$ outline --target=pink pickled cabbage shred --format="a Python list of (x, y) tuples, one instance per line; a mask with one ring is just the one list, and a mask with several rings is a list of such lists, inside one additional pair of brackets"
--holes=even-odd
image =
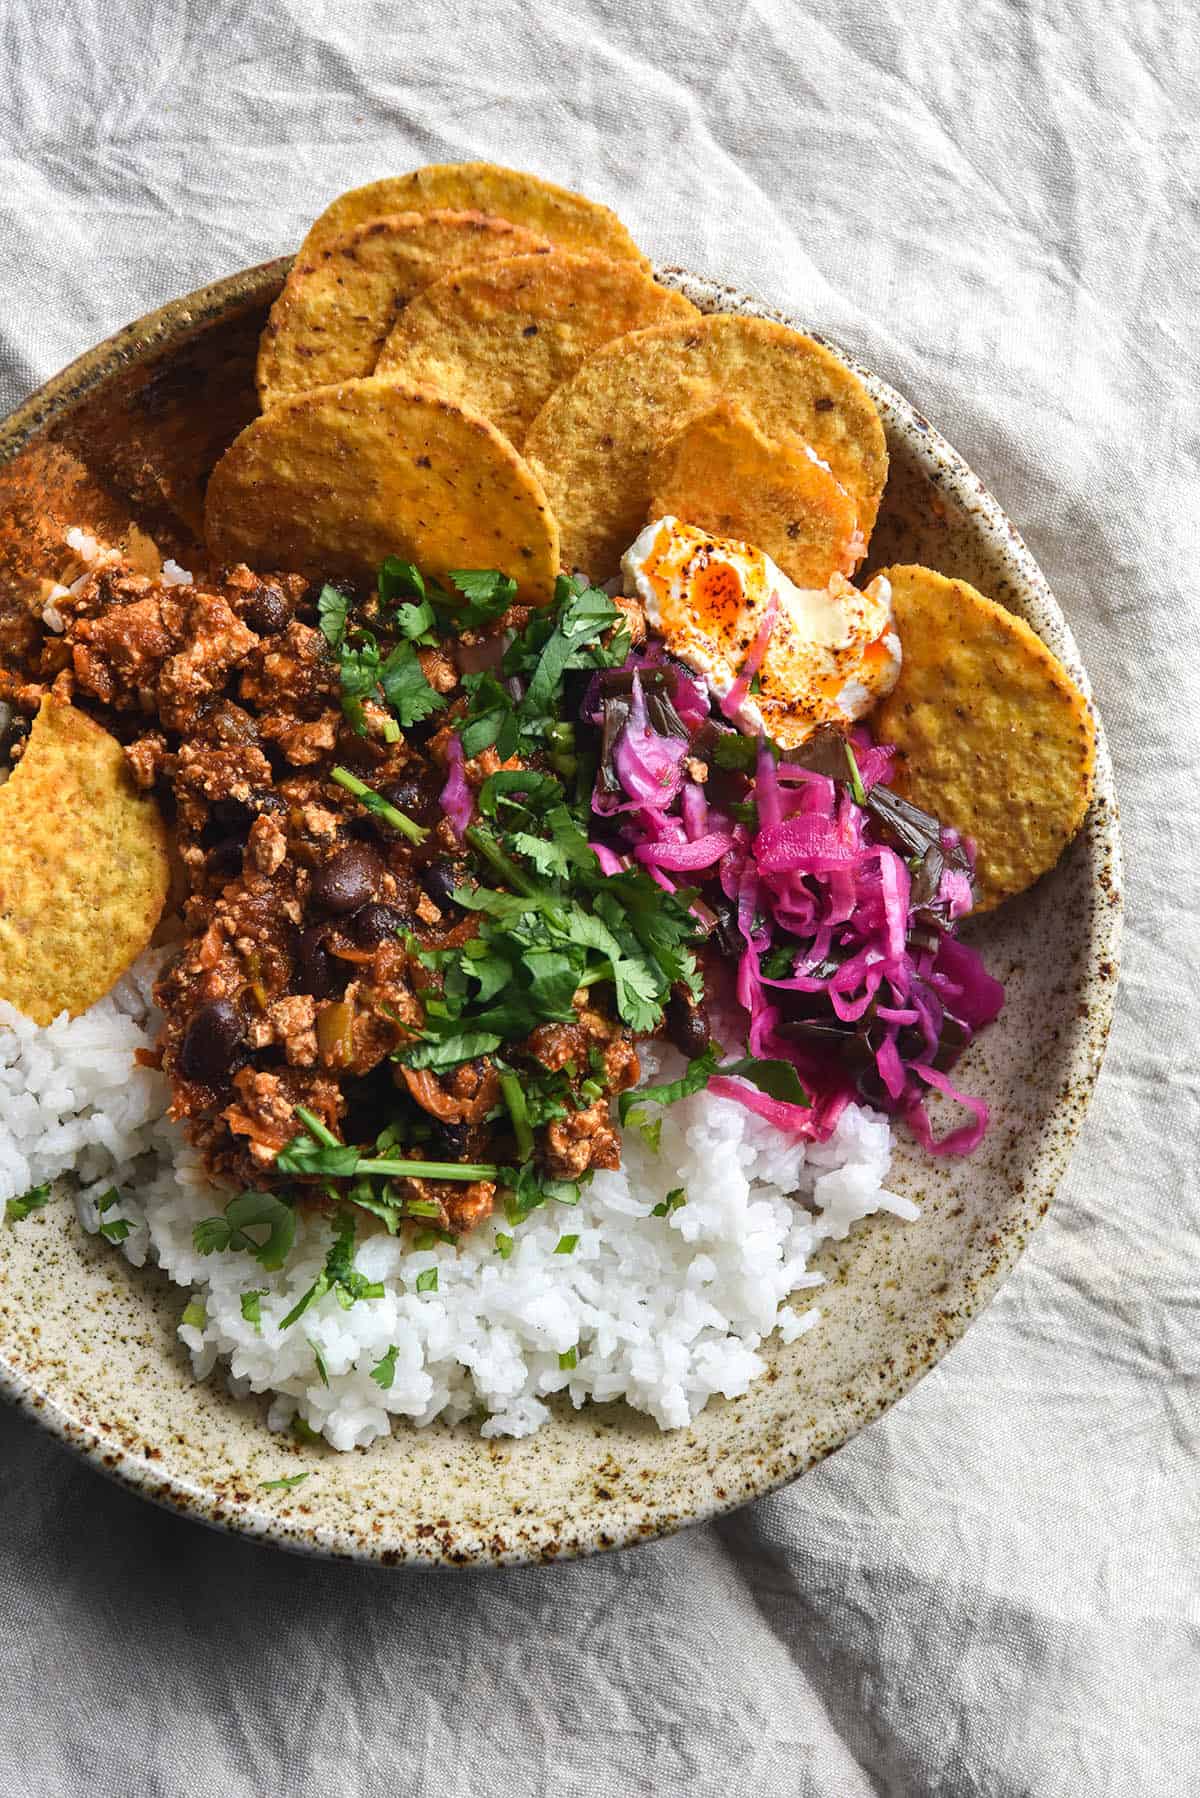
[[(855, 803), (848, 785), (795, 763), (779, 760), (763, 740), (745, 794), (754, 801), (757, 830), (721, 812), (701, 783), (684, 775), (690, 743), (651, 728), (638, 669), (665, 664), (660, 645), (626, 660), (633, 677), (628, 718), (612, 754), (625, 802), (597, 794), (596, 806), (617, 844), (593, 844), (607, 873), (635, 861), (668, 891), (677, 890), (673, 875), (733, 908), (740, 945), (735, 985), (751, 1055), (791, 1061), (813, 1100), (808, 1108), (772, 1099), (741, 1079), (719, 1076), (709, 1086), (783, 1128), (817, 1141), (828, 1138), (846, 1104), (856, 1096), (901, 1115), (930, 1154), (967, 1154), (979, 1145), (989, 1120), (987, 1104), (962, 1092), (945, 1072), (975, 1032), (994, 1020), (1003, 1005), (1003, 987), (986, 972), (976, 951), (950, 933), (972, 904), (970, 877), (949, 859), (960, 843), (952, 831), (941, 832), (946, 861), (932, 899), (914, 909), (911, 865), (882, 836), (872, 811)], [(849, 737), (864, 790), (889, 782), (894, 753), (858, 726)], [(675, 713), (693, 733), (710, 721), (707, 687), (672, 668)], [(738, 681), (721, 708), (736, 713), (767, 645), (778, 607), (769, 607)], [(967, 1120), (937, 1139), (926, 1107), (931, 1092), (967, 1111)], [(692, 908), (708, 921), (717, 917), (707, 899)], [(792, 957), (786, 972), (778, 972), (781, 950)], [(774, 974), (762, 967), (770, 953)]]

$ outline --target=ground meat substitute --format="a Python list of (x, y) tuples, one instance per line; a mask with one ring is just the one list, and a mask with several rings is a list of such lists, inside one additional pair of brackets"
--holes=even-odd
[[(381, 710), (366, 703), (367, 737), (357, 735), (342, 716), (337, 665), (317, 624), (314, 588), (298, 576), (257, 576), (242, 566), (196, 587), (174, 586), (116, 564), (102, 567), (54, 602), (65, 626), (26, 656), (28, 680), (7, 676), (0, 698), (29, 716), (50, 683), (96, 713), (121, 738), (137, 785), (156, 791), (175, 825), (183, 888), (184, 946), (164, 970), (155, 994), (165, 1016), (159, 1055), (173, 1086), (173, 1107), (217, 1179), (258, 1188), (276, 1183), (274, 1156), (297, 1131), (296, 1106), (305, 1106), (343, 1139), (365, 1145), (399, 1113), (424, 1121), (427, 1157), (510, 1164), (515, 1158), (495, 1071), (486, 1057), (441, 1077), (404, 1068), (391, 1056), (422, 1027), (423, 994), (434, 980), (414, 951), (458, 946), (475, 932), (475, 920), (448, 897), (463, 875), (456, 838), (441, 812), (446, 714), (388, 744)], [(584, 1077), (597, 1050), (610, 1093), (634, 1083), (639, 1064), (628, 1032), (588, 997), (576, 1024), (542, 1026), (525, 1044), (505, 1046), (508, 1060)], [(578, 1107), (537, 1132), (538, 1160), (547, 1175), (568, 1179), (620, 1161), (608, 1098), (588, 1104), (575, 1093)], [(443, 1226), (461, 1231), (487, 1217), (495, 1199), (494, 1183), (412, 1180), (408, 1196), (435, 1202)], [(419, 848), (370, 815), (328, 775), (340, 763), (431, 832)], [(460, 673), (448, 646), (419, 651), (425, 679), (453, 704)], [(467, 768), (476, 785), (500, 764), (489, 750)]]

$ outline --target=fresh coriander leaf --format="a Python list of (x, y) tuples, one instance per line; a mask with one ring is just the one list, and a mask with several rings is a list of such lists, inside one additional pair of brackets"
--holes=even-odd
[(742, 1078), (774, 1099), (802, 1106), (809, 1106), (810, 1100), (793, 1065), (787, 1061), (776, 1059), (761, 1059), (747, 1056), (735, 1061), (724, 1064), (714, 1070), (720, 1075)]
[(636, 1111), (632, 1116), (632, 1124), (637, 1130), (652, 1152), (656, 1154), (660, 1152), (663, 1120), (661, 1116), (650, 1119), (644, 1119)]
[(127, 1239), (133, 1228), (132, 1222), (123, 1218), (118, 1218), (100, 1224), (99, 1231), (109, 1242), (119, 1243)]
[[(246, 1192), (235, 1198), (225, 1209), (225, 1220), (231, 1231), (228, 1247), (251, 1253), (267, 1271), (275, 1271), (283, 1266), (293, 1245), (296, 1228), (295, 1208), (274, 1194), (266, 1192)], [(264, 1238), (251, 1237), (249, 1231), (265, 1227), (267, 1233)]]
[(502, 1259), (508, 1259), (512, 1254), (514, 1246), (514, 1238), (509, 1234), (497, 1232), (495, 1239), (495, 1245), (496, 1251)]
[(452, 604), (451, 609), (461, 629), (476, 629), (495, 621), (511, 608), (516, 599), (517, 584), (514, 579), (495, 570), (452, 570), (445, 577), (468, 603), (465, 607)]
[(328, 1389), (330, 1384), (327, 1364), (319, 1344), (308, 1338), (308, 1345), (312, 1351), (318, 1374), (323, 1385)]
[(500, 1046), (501, 1036), (493, 1032), (473, 1030), (463, 1030), (440, 1040), (424, 1041), (411, 1048), (398, 1052), (396, 1059), (415, 1070), (445, 1071), (458, 1066), (463, 1061), (476, 1059), (491, 1053)]
[(657, 1217), (665, 1217), (686, 1203), (686, 1192), (682, 1187), (670, 1190), (664, 1200), (652, 1208), (651, 1215)]
[(320, 629), (334, 653), (340, 649), (345, 637), (349, 605), (348, 596), (333, 584), (325, 584), (318, 598), (317, 606)]
[(424, 644), (436, 641), (434, 611), (427, 599), (418, 604), (408, 603), (399, 606), (395, 616), (396, 625), (404, 639)]
[(436, 1266), (419, 1274), (416, 1279), (415, 1290), (420, 1293), (429, 1292), (436, 1292), (438, 1288), (438, 1270)]
[(330, 1283), (325, 1273), (323, 1272), (281, 1321), (280, 1329), (285, 1330), (291, 1327), (307, 1310), (316, 1300), (328, 1292)]
[(379, 666), (378, 681), (388, 704), (405, 730), (445, 707), (446, 699), (431, 686), (422, 671), (416, 650), (411, 642), (403, 641), (396, 644)]
[(202, 1330), (206, 1326), (207, 1320), (206, 1304), (201, 1300), (193, 1298), (184, 1309), (180, 1321), (182, 1325)]
[(561, 1235), (556, 1245), (554, 1253), (564, 1255), (571, 1254), (575, 1251), (580, 1239), (578, 1234)]
[(370, 1369), (370, 1378), (383, 1390), (389, 1390), (394, 1384), (398, 1351), (398, 1345), (392, 1344), (375, 1366)]
[[(294, 1490), (310, 1477), (310, 1470), (291, 1476), (268, 1481), (260, 1482), (259, 1489), (264, 1491), (275, 1490)], [(302, 1420), (296, 1419), (292, 1428)], [(311, 1432), (315, 1439), (317, 1433)]]
[[(554, 632), (542, 649), (519, 710), (519, 719), (526, 727), (553, 714), (565, 671), (572, 666), (600, 665), (594, 657), (578, 661), (579, 650), (597, 641), (604, 631), (620, 621), (622, 615), (609, 598), (599, 589), (588, 588), (562, 600)], [(563, 591), (561, 578), (555, 597)]]
[(232, 1231), (224, 1217), (211, 1217), (198, 1221), (193, 1228), (193, 1244), (196, 1252), (202, 1256), (207, 1256), (215, 1252), (225, 1251), (229, 1248)]
[(31, 1188), (23, 1194), (8, 1201), (4, 1213), (6, 1221), (11, 1224), (22, 1220), (32, 1213), (44, 1207), (49, 1201), (52, 1195), (51, 1183), (42, 1183)]
[(557, 1356), (559, 1369), (564, 1371), (576, 1368), (577, 1364), (577, 1349), (573, 1347)]
[(703, 1089), (717, 1070), (716, 1049), (710, 1044), (703, 1054), (691, 1061), (683, 1076), (676, 1080), (653, 1087), (630, 1090), (621, 1094), (618, 1103), (618, 1115), (623, 1126), (632, 1121), (639, 1126), (648, 1120), (643, 1109), (647, 1104), (670, 1105)]
[(301, 1133), (291, 1139), (277, 1155), (275, 1165), (279, 1172), (302, 1175), (324, 1174), (334, 1178), (343, 1178), (354, 1174), (358, 1166), (359, 1152), (353, 1145), (339, 1145), (332, 1150), (314, 1142), (310, 1136)]
[(118, 1189), (111, 1186), (96, 1202), (96, 1208), (98, 1215), (103, 1215), (115, 1205), (120, 1202), (120, 1195)]
[(302, 1443), (313, 1445), (321, 1443), (323, 1439), (321, 1432), (317, 1431), (300, 1415), (296, 1415), (292, 1420), (290, 1427), (291, 1433), (296, 1440)]
[(395, 556), (387, 556), (378, 568), (376, 584), (380, 599), (385, 605), (389, 605), (397, 599), (413, 597), (424, 602), (427, 592), (426, 583), (420, 571), (415, 565)]
[(262, 1320), (261, 1313), (261, 1298), (267, 1295), (269, 1289), (257, 1289), (244, 1292), (240, 1295), (240, 1308), (243, 1319), (253, 1325), (257, 1331), (261, 1331)]
[(502, 770), (491, 775), (482, 783), (478, 797), (479, 809), (484, 816), (495, 819), (499, 804), (514, 796), (527, 809), (536, 811), (543, 802), (561, 802), (562, 790), (560, 782), (552, 776), (531, 770)]

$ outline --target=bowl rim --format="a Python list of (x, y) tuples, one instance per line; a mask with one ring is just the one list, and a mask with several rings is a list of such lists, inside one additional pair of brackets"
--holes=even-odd
[[(1103, 806), (1102, 838), (1112, 871), (1108, 903), (1097, 906), (1079, 979), (1093, 990), (1087, 1021), (1074, 1029), (1065, 1071), (1087, 1096), (1041, 1153), (1029, 1181), (1020, 1224), (1000, 1236), (989, 1273), (976, 1277), (970, 1313), (956, 1316), (923, 1362), (871, 1397), (844, 1429), (833, 1429), (814, 1454), (797, 1453), (779, 1474), (726, 1476), (722, 1494), (695, 1505), (685, 1514), (647, 1503), (640, 1521), (575, 1543), (559, 1553), (538, 1555), (533, 1549), (480, 1556), (466, 1563), (430, 1544), (398, 1552), (384, 1541), (297, 1520), (256, 1503), (230, 1508), (200, 1482), (154, 1468), (114, 1436), (70, 1411), (8, 1361), (0, 1344), (0, 1394), (117, 1484), (152, 1502), (214, 1528), (305, 1555), (386, 1566), (516, 1566), (633, 1546), (725, 1514), (784, 1487), (839, 1449), (903, 1397), (948, 1353), (1009, 1277), (1058, 1187), (1090, 1106), (1111, 1028), (1120, 963), (1123, 914), (1121, 833), (1113, 770), (1104, 727), (1092, 700), (1097, 728), (1095, 784), (1090, 819)], [(0, 420), (0, 465), (14, 458), (32, 437), (64, 417), (92, 390), (128, 366), (145, 362), (180, 338), (267, 299), (277, 291), (293, 260), (285, 255), (236, 272), (165, 303), (83, 352)], [(655, 277), (713, 300), (720, 310), (738, 310), (786, 324), (826, 344), (862, 379), (877, 400), (914, 429), (951, 484), (968, 495), (984, 535), (1002, 538), (1014, 569), (1061, 632), (1065, 662), (1090, 701), (1092, 692), (1073, 635), (1042, 571), (1011, 520), (967, 463), (913, 404), (834, 341), (806, 327), (795, 314), (678, 265), (655, 265)]]

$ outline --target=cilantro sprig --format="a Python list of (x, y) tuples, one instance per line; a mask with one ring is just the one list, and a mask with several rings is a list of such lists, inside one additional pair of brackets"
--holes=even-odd
[(36, 1185), (21, 1195), (8, 1200), (4, 1213), (5, 1221), (11, 1225), (22, 1220), (47, 1205), (52, 1197), (52, 1185), (48, 1182)]

